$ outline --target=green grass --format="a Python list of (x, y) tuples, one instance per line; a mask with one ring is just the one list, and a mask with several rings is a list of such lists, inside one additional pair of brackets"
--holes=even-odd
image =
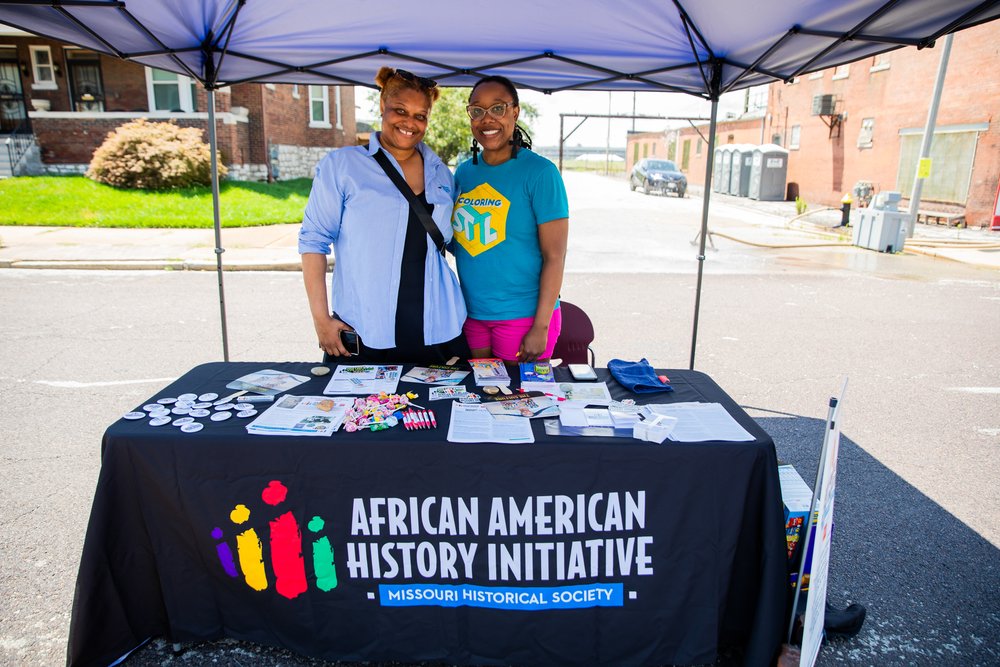
[[(211, 228), (213, 224), (212, 190), (208, 186), (164, 191), (122, 190), (94, 182), (81, 176), (46, 177), (22, 177), (0, 180), (0, 225), (88, 227), (167, 228)], [(238, 227), (301, 222), (312, 181), (304, 178), (270, 184), (251, 182), (223, 182), (220, 188), (220, 216), (223, 227)]]

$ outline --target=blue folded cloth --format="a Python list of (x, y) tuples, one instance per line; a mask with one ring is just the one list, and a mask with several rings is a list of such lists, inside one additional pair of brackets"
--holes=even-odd
[(613, 359), (608, 362), (608, 368), (613, 377), (624, 387), (635, 393), (651, 393), (667, 391), (672, 391), (672, 387), (668, 384), (661, 381), (647, 359), (643, 358), (639, 362), (626, 361), (618, 359)]

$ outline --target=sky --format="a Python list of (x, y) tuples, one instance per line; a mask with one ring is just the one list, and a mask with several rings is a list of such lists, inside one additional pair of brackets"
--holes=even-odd
[[(609, 104), (611, 114), (634, 114), (643, 115), (700, 117), (708, 119), (711, 110), (710, 103), (692, 95), (654, 92), (600, 92), (566, 91), (548, 95), (526, 90), (519, 92), (521, 101), (531, 103), (539, 112), (539, 116), (531, 125), (533, 144), (538, 147), (559, 145), (560, 114), (609, 114)], [(589, 118), (574, 131), (583, 118), (564, 117), (563, 135), (573, 132), (566, 141), (566, 146), (574, 146), (624, 148), (628, 131), (634, 129), (639, 132), (664, 130), (669, 127), (688, 126), (684, 121), (648, 120), (635, 120), (613, 119), (609, 122), (607, 118)], [(744, 102), (744, 91), (726, 94), (720, 101), (719, 118), (724, 119), (727, 112), (741, 113)], [(357, 119), (371, 121), (373, 111), (367, 101), (367, 90), (357, 88)], [(766, 86), (752, 91), (759, 97), (765, 94)]]

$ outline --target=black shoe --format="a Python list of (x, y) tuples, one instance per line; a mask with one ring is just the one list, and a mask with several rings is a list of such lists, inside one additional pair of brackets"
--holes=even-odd
[(860, 632), (866, 617), (866, 608), (858, 604), (851, 604), (845, 609), (839, 610), (827, 603), (825, 609), (824, 629), (828, 637), (842, 637), (847, 638), (855, 636)]

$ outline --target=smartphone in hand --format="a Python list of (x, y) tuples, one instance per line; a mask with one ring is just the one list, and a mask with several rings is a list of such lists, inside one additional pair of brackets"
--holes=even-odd
[(347, 349), (349, 355), (356, 356), (360, 354), (360, 339), (358, 335), (355, 331), (345, 330), (341, 330), (340, 337), (342, 345)]

